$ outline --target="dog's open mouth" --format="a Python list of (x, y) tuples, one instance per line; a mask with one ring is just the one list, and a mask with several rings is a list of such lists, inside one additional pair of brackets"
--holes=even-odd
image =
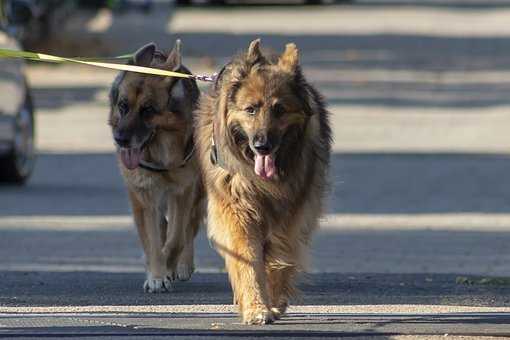
[(135, 148), (120, 148), (120, 157), (122, 162), (127, 169), (132, 170), (136, 169), (139, 165), (140, 161), (142, 157), (142, 149), (139, 147)]
[(136, 169), (139, 165), (141, 160), (142, 160), (144, 147), (154, 138), (155, 134), (156, 133), (152, 132), (151, 133), (148, 138), (147, 137), (141, 146), (135, 147), (126, 148), (124, 147), (120, 147), (119, 152), (121, 160), (124, 165), (127, 169), (132, 170)]
[(275, 159), (275, 153), (267, 155), (261, 155), (255, 152), (247, 144), (244, 150), (244, 156), (249, 160), (253, 160), (254, 164), (254, 172), (259, 176), (267, 180), (271, 179), (277, 172), (276, 168)]
[(276, 168), (274, 158), (272, 154), (266, 155), (255, 154), (254, 157), (255, 164), (254, 166), (254, 170), (257, 175), (267, 180), (272, 178), (276, 172)]

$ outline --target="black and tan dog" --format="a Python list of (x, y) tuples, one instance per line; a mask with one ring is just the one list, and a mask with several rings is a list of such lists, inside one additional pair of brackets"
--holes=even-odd
[[(121, 72), (115, 80), (111, 90), (111, 109), (109, 121), (118, 150), (119, 165), (128, 190), (135, 222), (144, 251), (147, 265), (147, 278), (144, 284), (145, 291), (154, 293), (170, 291), (172, 279), (188, 280), (194, 270), (193, 257), (193, 240), (205, 213), (203, 188), (200, 180), (198, 163), (194, 153), (193, 129), (192, 113), (200, 96), (195, 80), (147, 75), (129, 72)], [(171, 53), (167, 56), (157, 50), (154, 44), (146, 45), (136, 52), (129, 64), (163, 69), (185, 73), (191, 73), (181, 63), (180, 41), (177, 41)]]
[(288, 301), (295, 291), (294, 284), (295, 275), (304, 267), (304, 254), (312, 231), (317, 228), (321, 213), (331, 150), (331, 134), (327, 112), (320, 95), (304, 78), (300, 69), (297, 49), (294, 44), (288, 44), (282, 56), (270, 58), (261, 53), (258, 40), (251, 43), (247, 52), (234, 59), (223, 69), (209, 95), (203, 97), (196, 115), (196, 139), (200, 162), (208, 196), (208, 234), (217, 250), (224, 257), (234, 293), (234, 300), (238, 302), (243, 322), (250, 324), (268, 324), (283, 314), (288, 306)]

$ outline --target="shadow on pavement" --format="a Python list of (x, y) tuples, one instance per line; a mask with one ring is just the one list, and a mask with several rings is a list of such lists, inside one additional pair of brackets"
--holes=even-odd
[[(354, 281), (365, 273), (394, 274), (401, 273), (430, 275), (457, 273), (461, 275), (510, 275), (508, 267), (510, 234), (505, 231), (484, 231), (482, 227), (475, 231), (453, 230), (432, 230), (401, 227), (385, 229), (349, 228), (323, 228), (316, 233), (310, 252), (311, 259), (309, 269), (314, 273), (351, 273)], [(108, 225), (97, 225), (95, 220), (76, 222), (54, 218), (54, 222), (46, 223), (35, 221), (27, 225), (2, 220), (0, 246), (0, 270), (28, 272), (52, 272), (95, 271), (130, 274), (137, 291), (144, 281), (142, 251), (130, 217), (126, 216), (124, 223)], [(224, 262), (210, 246), (205, 235), (205, 231), (201, 231), (195, 242), (196, 267), (204, 273), (224, 273)], [(405, 290), (405, 284), (399, 286), (400, 282), (396, 282), (395, 290)], [(455, 283), (455, 276), (450, 283)]]
[(377, 7), (396, 6), (403, 6), (439, 8), (464, 9), (476, 9), (481, 10), (486, 9), (509, 8), (510, 4), (503, 0), (487, 0), (489, 1), (482, 0), (472, 1), (442, 0), (440, 1), (420, 0), (359, 0), (352, 3), (357, 6)]
[[(199, 55), (215, 57), (225, 62), (234, 54), (245, 49), (251, 40), (261, 38), (263, 47), (280, 53), (288, 42), (296, 43), (301, 52), (303, 69), (306, 73), (310, 67), (321, 67), (326, 73), (329, 65), (336, 70), (383, 70), (434, 71), (468, 71), (507, 70), (510, 63), (505, 52), (510, 49), (510, 38), (503, 36), (466, 36), (432, 35), (411, 33), (407, 34), (378, 33), (368, 34), (307, 33), (293, 34), (246, 33), (238, 34), (218, 32), (178, 32), (173, 35), (181, 39), (187, 48)], [(336, 76), (341, 76), (341, 73), (332, 73)]]
[[(0, 304), (5, 307), (12, 306), (115, 306), (174, 305), (211, 305), (232, 303), (231, 291), (226, 274), (206, 274), (196, 273), (189, 282), (176, 282), (174, 292), (166, 294), (147, 294), (142, 291), (143, 273), (63, 272), (31, 272), (1, 271)], [(303, 294), (292, 304), (315, 305), (400, 305), (456, 305), (481, 307), (486, 306), (494, 307), (509, 306), (510, 287), (503, 286), (457, 285), (453, 274), (350, 274), (322, 273), (320, 274), (309, 274), (299, 286)]]
[[(342, 4), (359, 7), (385, 7), (389, 6), (416, 7), (444, 8), (461, 9), (489, 9), (506, 8), (510, 7), (508, 3), (503, 0), (471, 1), (467, 1), (443, 0), (441, 1), (413, 0), (348, 0), (335, 0), (331, 1), (323, 1), (326, 2), (317, 7), (332, 5), (342, 5)], [(259, 1), (252, 3), (246, 3), (242, 2), (239, 4), (233, 3), (226, 5), (213, 5), (206, 3), (195, 3), (192, 7), (210, 8), (241, 9), (245, 8), (268, 7), (284, 8), (290, 6), (282, 2), (274, 1)], [(302, 1), (296, 1), (295, 4), (291, 2), (291, 5), (300, 6), (306, 8), (311, 6), (303, 5)]]
[(510, 89), (510, 83), (507, 77), (495, 76), (495, 73), (508, 70), (510, 66), (506, 51), (510, 50), (510, 39), (506, 37), (472, 37), (432, 36), (412, 34), (300, 34), (296, 35), (282, 34), (235, 34), (207, 32), (188, 33), (184, 32), (175, 35), (183, 40), (192, 50), (195, 55), (212, 57), (216, 59), (218, 69), (229, 60), (231, 55), (246, 48), (249, 41), (261, 36), (265, 48), (281, 51), (287, 42), (295, 42), (301, 50), (303, 68), (311, 81), (325, 95), (327, 103), (338, 106), (373, 106), (409, 108), (411, 114), (413, 108), (468, 109), (472, 112), (479, 109), (509, 105), (510, 100), (507, 94)]
[[(224, 338), (228, 339), (242, 338), (297, 339), (314, 337), (315, 338), (347, 338), (364, 336), (370, 336), (371, 339), (391, 339), (390, 335), (397, 335), (397, 332), (375, 332), (368, 330), (350, 332), (346, 331), (296, 330), (281, 330), (275, 329), (275, 325), (267, 326), (242, 327), (241, 325), (232, 330), (227, 329), (217, 330), (199, 327), (191, 329), (173, 328), (167, 326), (159, 328), (153, 327), (142, 327), (134, 328), (114, 325), (108, 326), (85, 325), (83, 326), (51, 327), (26, 327), (22, 329), (18, 327), (5, 327), (0, 330), (0, 335), (20, 337), (18, 336), (35, 337), (40, 336), (49, 337), (53, 336), (58, 337), (92, 337), (96, 336), (112, 338), (126, 337), (140, 339), (149, 339), (165, 337), (192, 339), (206, 337)], [(98, 321), (102, 320), (95, 318), (86, 318), (81, 322), (86, 323), (91, 320)], [(418, 333), (418, 335), (431, 335), (438, 334), (434, 332)], [(186, 317), (193, 319), (197, 316), (192, 314)], [(171, 325), (171, 318), (168, 318), (166, 323)], [(57, 317), (54, 322), (60, 321)], [(219, 320), (226, 321), (224, 318)], [(165, 317), (164, 314), (159, 317)]]
[[(510, 91), (510, 82), (488, 84), (483, 82), (477, 83), (470, 83), (443, 84), (439, 81), (435, 83), (414, 81), (406, 81), (347, 79), (340, 79), (331, 80), (327, 79), (314, 81), (326, 96), (329, 105), (342, 106), (388, 106), (406, 108), (416, 107), (425, 108), (434, 108), (471, 109), (467, 112), (477, 112), (472, 110), (506, 105), (510, 105), (510, 100), (507, 95)], [(37, 109), (45, 110), (45, 114), (50, 113), (54, 110), (65, 108), (69, 106), (95, 102), (105, 106), (105, 113), (108, 109), (106, 95), (109, 88), (102, 86), (61, 87), (43, 87), (39, 86), (32, 89)]]
[(40, 154), (36, 162), (36, 167), (33, 176), (26, 187), (0, 186), (0, 197), (5, 197), (0, 211), (0, 215), (21, 215), (25, 216), (34, 215), (118, 215), (130, 213), (127, 196), (117, 165), (116, 157), (113, 153)]
[[(510, 166), (510, 156), (479, 154), (382, 153), (378, 154), (336, 153), (332, 155), (331, 190), (328, 213), (396, 214), (403, 213), (510, 213), (508, 194), (510, 188), (508, 170)], [(121, 215), (130, 214), (124, 186), (117, 167), (114, 153), (87, 153), (82, 154), (40, 154), (33, 177), (26, 187), (0, 186), (0, 199), (2, 203), (0, 216), (20, 215)]]
[(331, 178), (333, 191), (329, 211), (337, 213), (362, 213), (366, 214), (387, 213), (445, 213), (449, 212), (464, 213), (472, 212), (487, 213), (505, 213), (510, 211), (510, 203), (508, 194), (510, 190), (510, 181), (505, 180), (508, 176), (507, 170), (510, 165), (510, 156), (506, 155), (446, 153), (335, 153), (332, 158)]
[(66, 86), (62, 87), (32, 87), (32, 93), (36, 106), (39, 111), (41, 109), (53, 114), (52, 110), (62, 109), (71, 105), (79, 105), (85, 103), (90, 103), (98, 101), (98, 94), (105, 93), (108, 91), (108, 87), (94, 86), (69, 87)]
[[(261, 37), (266, 48), (281, 51), (287, 42), (295, 42), (301, 51), (303, 68), (310, 78), (326, 96), (328, 103), (336, 105), (348, 105), (435, 108), (463, 109), (495, 107), (510, 104), (510, 98), (506, 95), (510, 89), (508, 76), (494, 74), (510, 69), (510, 61), (507, 56), (510, 49), (510, 38), (506, 36), (457, 36), (446, 33), (420, 34), (415, 32), (403, 33), (366, 33), (352, 34), (332, 31), (331, 33), (312, 32), (282, 33), (258, 33), (255, 23), (253, 33), (233, 33), (217, 31), (194, 31), (192, 26), (179, 32), (170, 32), (175, 9), (165, 5), (161, 10), (153, 11), (149, 16), (133, 13), (112, 15), (110, 24), (103, 30), (95, 32), (82, 28), (95, 20), (92, 12), (87, 15), (77, 14), (78, 20), (73, 20), (64, 30), (68, 40), (82, 42), (88, 39), (101, 39), (109, 52), (96, 51), (92, 45), (84, 55), (119, 54), (130, 53), (149, 41), (155, 41), (163, 49), (170, 49), (176, 37), (182, 39), (184, 44), (184, 56), (206, 57), (208, 66), (212, 57), (218, 70), (235, 53), (246, 48), (250, 40)], [(75, 90), (53, 89), (36, 89), (36, 97), (47, 98), (39, 100), (42, 108), (53, 108), (90, 99), (98, 89), (93, 87), (86, 87)], [(450, 6), (457, 10), (464, 8), (484, 9), (509, 8), (510, 3), (501, 1), (470, 1), (466, 3), (459, 1), (405, 1), (406, 4), (435, 7)], [(375, 8), (403, 4), (403, 1), (362, 1), (353, 6)], [(287, 7), (277, 7), (271, 11), (286, 11)], [(56, 90), (64, 94), (62, 98), (57, 98)], [(245, 6), (232, 6), (239, 9)]]
[[(85, 314), (75, 313), (72, 318), (64, 315), (52, 314), (51, 322), (42, 315), (19, 318), (15, 315), (1, 318), (4, 324), (18, 326), (16, 327), (4, 326), (0, 331), (0, 335), (51, 336), (132, 336), (156, 338), (160, 336), (191, 338), (210, 336), (225, 338), (302, 338), (345, 338), (370, 336), (370, 339), (388, 339), (393, 335), (415, 335), (427, 336), (462, 335), (475, 337), (492, 335), (499, 336), (506, 336), (510, 334), (503, 324), (510, 319), (507, 315), (494, 316), (487, 313), (460, 316), (450, 315), (440, 315), (428, 316), (421, 314), (400, 316), (396, 315), (352, 314), (320, 314), (307, 313), (303, 315), (292, 314), (268, 326), (243, 326), (233, 314), (203, 313), (125, 313), (118, 315)], [(21, 329), (20, 325), (28, 325)], [(54, 326), (44, 326), (50, 324)], [(461, 323), (462, 327), (457, 326)]]

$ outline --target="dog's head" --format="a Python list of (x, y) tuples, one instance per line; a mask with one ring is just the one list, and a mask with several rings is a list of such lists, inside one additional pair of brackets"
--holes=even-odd
[(296, 45), (287, 43), (284, 53), (271, 59), (262, 54), (260, 47), (260, 40), (255, 40), (250, 45), (247, 52), (231, 62), (220, 74), (215, 87), (218, 95), (217, 114), (215, 121), (215, 135), (227, 136), (224, 142), (237, 159), (253, 167), (253, 171), (259, 176), (265, 179), (271, 179), (289, 164), (288, 159), (299, 150), (307, 121), (313, 113), (310, 107), (310, 94), (300, 70), (298, 52)]
[[(137, 168), (141, 159), (143, 150), (158, 130), (172, 131), (185, 134), (191, 124), (193, 110), (198, 97), (198, 89), (194, 80), (141, 74), (132, 72), (121, 72), (113, 83), (110, 93), (110, 100), (111, 106), (109, 122), (112, 128), (113, 137), (119, 150), (121, 160), (128, 170)], [(179, 39), (168, 56), (156, 50), (156, 45), (152, 43), (139, 49), (128, 63), (133, 65), (157, 68), (185, 73), (190, 73), (181, 63), (181, 44)]]

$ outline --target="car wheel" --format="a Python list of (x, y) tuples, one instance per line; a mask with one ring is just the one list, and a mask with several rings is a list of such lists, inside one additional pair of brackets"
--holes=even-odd
[(34, 143), (35, 129), (32, 99), (27, 89), (25, 100), (23, 106), (18, 113), (15, 119), (15, 134), (12, 149), (7, 156), (0, 158), (0, 181), (21, 184), (25, 183), (32, 172), (35, 160), (35, 141)]
[(305, 0), (305, 4), (310, 5), (316, 5), (321, 4), (322, 1), (320, 0)]
[(188, 6), (192, 4), (192, 1), (190, 0), (175, 0), (175, 4), (179, 6)]

